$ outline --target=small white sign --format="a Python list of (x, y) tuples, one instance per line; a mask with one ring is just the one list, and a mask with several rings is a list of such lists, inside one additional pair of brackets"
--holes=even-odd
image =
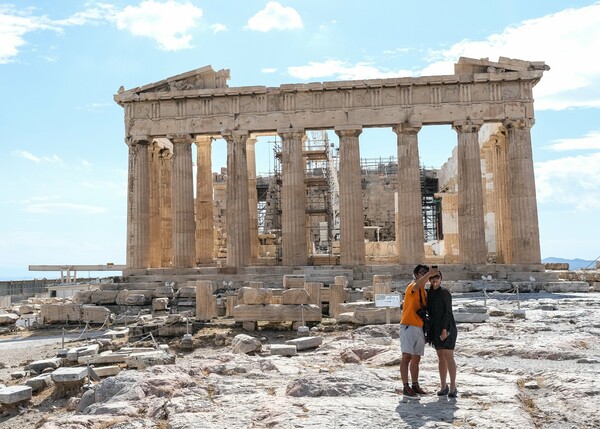
[(400, 295), (396, 294), (391, 295), (383, 294), (376, 294), (375, 297), (375, 307), (400, 307)]

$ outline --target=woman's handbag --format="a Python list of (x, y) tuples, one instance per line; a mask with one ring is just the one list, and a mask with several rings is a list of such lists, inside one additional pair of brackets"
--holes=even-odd
[(427, 307), (424, 305), (421, 293), (419, 290), (419, 296), (421, 308), (416, 311), (416, 314), (422, 319), (423, 323), (423, 331), (425, 336), (425, 340), (427, 344), (431, 343), (431, 317), (427, 310)]

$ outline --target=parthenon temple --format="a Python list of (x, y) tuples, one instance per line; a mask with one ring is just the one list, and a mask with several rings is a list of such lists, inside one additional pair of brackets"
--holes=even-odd
[[(424, 262), (472, 267), (490, 264), (537, 267), (541, 264), (537, 209), (530, 132), (535, 120), (532, 89), (549, 68), (545, 63), (501, 58), (496, 63), (485, 59), (459, 58), (452, 75), (393, 78), (261, 86), (228, 87), (230, 71), (207, 66), (133, 89), (120, 89), (113, 99), (125, 109), (125, 139), (129, 149), (126, 272), (154, 269), (171, 270), (210, 267), (237, 269), (266, 265), (297, 267), (313, 265), (339, 265), (349, 267), (383, 264), (408, 266)], [(419, 156), (419, 133), (425, 126), (449, 124), (456, 132), (456, 151), (440, 170), (423, 169)], [(361, 159), (359, 143), (363, 129), (389, 127), (397, 143), (397, 158), (370, 166)], [(277, 140), (273, 157), (278, 166), (273, 178), (257, 177), (255, 142), (264, 136)], [(213, 174), (211, 144), (218, 138), (227, 141), (227, 167)], [(339, 151), (333, 154), (327, 131), (338, 136)]]

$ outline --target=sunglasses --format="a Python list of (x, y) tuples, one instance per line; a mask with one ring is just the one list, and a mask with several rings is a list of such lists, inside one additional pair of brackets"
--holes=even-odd
[(429, 278), (432, 279), (439, 279), (442, 277), (438, 275), (436, 275)]

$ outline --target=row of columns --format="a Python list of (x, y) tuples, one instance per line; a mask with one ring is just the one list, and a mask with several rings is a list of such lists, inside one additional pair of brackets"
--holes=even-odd
[[(211, 137), (200, 136), (196, 138), (185, 135), (168, 136), (173, 149), (155, 144), (147, 137), (132, 137), (128, 140), (129, 156), (127, 266), (131, 268), (164, 267), (167, 260), (175, 267), (189, 267), (213, 262), (214, 234), (212, 190)], [(530, 135), (531, 121), (506, 121), (507, 137), (505, 144), (498, 147), (494, 175), (499, 178), (497, 210), (502, 211), (497, 227), (501, 234), (498, 247), (507, 263), (539, 263), (539, 238)], [(258, 256), (258, 232), (255, 155), (255, 142), (249, 132), (236, 130), (221, 133), (227, 144), (227, 265), (235, 267), (249, 266)], [(464, 264), (480, 264), (486, 262), (485, 236), (480, 152), (478, 140), (479, 122), (465, 121), (452, 124), (458, 135), (458, 220), (460, 256)], [(406, 123), (392, 127), (397, 136), (398, 164), (398, 208), (396, 233), (400, 264), (415, 264), (424, 260), (424, 241), (418, 139), (421, 123)], [(282, 264), (288, 266), (301, 266), (307, 263), (305, 168), (303, 154), (305, 130), (291, 128), (277, 131), (282, 140)], [(334, 128), (340, 139), (340, 232), (341, 264), (346, 265), (365, 265), (364, 229), (359, 142), (362, 126), (345, 126)], [(194, 205), (191, 145), (194, 141), (197, 146), (197, 193)]]

